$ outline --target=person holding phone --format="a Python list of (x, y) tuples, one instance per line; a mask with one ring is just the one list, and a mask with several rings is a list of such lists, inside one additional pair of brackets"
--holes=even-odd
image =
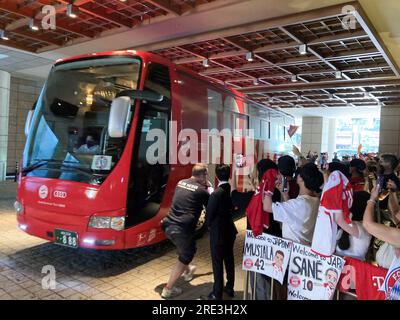
[[(374, 217), (375, 205), (378, 199), (379, 193), (379, 184), (373, 188), (364, 214), (363, 221), (363, 227), (373, 236), (379, 239), (388, 243), (396, 248), (396, 254), (399, 258), (400, 254), (400, 229), (398, 229), (399, 225), (398, 221), (400, 221), (400, 214), (397, 197), (395, 193), (396, 192), (392, 192), (390, 197), (391, 206), (390, 206), (393, 219), (396, 223), (397, 227), (392, 227), (376, 222)], [(395, 183), (393, 181), (387, 184), (390, 186), (394, 187)]]
[(364, 191), (365, 187), (365, 180), (364, 173), (366, 169), (366, 165), (364, 161), (360, 159), (353, 159), (350, 163), (350, 173), (351, 177), (350, 178), (350, 182), (352, 186), (354, 192)]
[(396, 155), (392, 154), (382, 154), (379, 161), (379, 168), (378, 183), (380, 187), (377, 191), (382, 194), (379, 198), (379, 208), (384, 210), (388, 208), (388, 201), (387, 194), (388, 196), (387, 185), (387, 181), (392, 180), (395, 184), (398, 189), (400, 186), (400, 179), (396, 176), (395, 171), (399, 165), (399, 161)]
[(295, 160), (291, 156), (287, 155), (278, 158), (278, 169), (281, 176), (282, 186), (283, 192), (288, 194), (290, 199), (294, 199), (298, 196), (299, 192), (299, 186), (296, 181), (294, 177), (296, 170)]

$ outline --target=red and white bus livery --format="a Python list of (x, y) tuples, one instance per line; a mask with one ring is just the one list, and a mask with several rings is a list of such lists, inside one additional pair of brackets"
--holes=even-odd
[[(178, 133), (188, 127), (200, 135), (201, 129), (243, 129), (244, 134), (232, 143), (241, 143), (244, 149), (252, 145), (255, 151), (254, 161), (268, 157), (274, 159), (291, 148), (285, 128), (293, 123), (293, 119), (285, 113), (271, 109), (246, 99), (242, 94), (211, 82), (195, 73), (154, 54), (130, 50), (84, 55), (57, 61), (53, 67), (35, 106), (28, 116), (25, 129), (27, 140), (22, 159), (16, 203), (17, 218), (20, 229), (32, 235), (63, 245), (76, 248), (81, 247), (97, 249), (126, 249), (150, 245), (162, 241), (165, 237), (160, 227), (160, 220), (167, 215), (177, 181), (190, 176), (192, 164), (170, 161), (176, 147), (182, 147), (183, 143), (171, 141), (171, 131), (174, 126)], [(167, 138), (159, 143), (167, 156), (167, 161), (151, 164), (146, 159), (146, 153), (154, 141), (147, 140), (147, 133), (154, 129), (164, 133)], [(239, 194), (252, 191), (249, 174), (234, 169), (232, 184)], [(254, 129), (254, 137), (250, 139), (244, 131), (249, 128)], [(204, 147), (203, 143), (198, 142), (199, 153)], [(234, 168), (238, 167), (233, 155), (232, 160)]]

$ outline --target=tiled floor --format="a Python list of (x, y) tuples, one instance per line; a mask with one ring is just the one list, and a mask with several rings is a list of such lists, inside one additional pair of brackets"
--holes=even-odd
[[(0, 299), (141, 299), (160, 299), (160, 291), (167, 280), (172, 266), (176, 261), (175, 248), (168, 242), (146, 249), (123, 251), (97, 251), (82, 249), (76, 250), (58, 246), (28, 235), (17, 229), (16, 219), (13, 207), (16, 184), (12, 182), (0, 182)], [(213, 277), (212, 273), (208, 233), (198, 240), (198, 250), (193, 263), (198, 267), (194, 278), (189, 284), (181, 280), (177, 284), (183, 288), (185, 292), (177, 299), (197, 299), (200, 295), (207, 294), (211, 291)], [(235, 299), (243, 299), (243, 280), (244, 274), (241, 268), (241, 256), (244, 238), (245, 226), (245, 220), (241, 219), (236, 222), (239, 232), (235, 246), (236, 268), (236, 282), (235, 289), (237, 293)], [(56, 273), (56, 286), (55, 290), (42, 288), (42, 281), (46, 282), (46, 273), (42, 273), (43, 267), (50, 265), (55, 267)]]

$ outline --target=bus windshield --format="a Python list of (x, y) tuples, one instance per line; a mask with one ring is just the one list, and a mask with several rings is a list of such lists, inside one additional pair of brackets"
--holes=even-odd
[(24, 151), (23, 168), (22, 174), (26, 176), (42, 177), (76, 181), (94, 184), (101, 184), (116, 164), (121, 156), (127, 138), (110, 138), (108, 134), (108, 120), (112, 101), (121, 91), (137, 89), (140, 70), (140, 62), (137, 58), (119, 56), (84, 60), (66, 63), (54, 67), (37, 102), (31, 128)]

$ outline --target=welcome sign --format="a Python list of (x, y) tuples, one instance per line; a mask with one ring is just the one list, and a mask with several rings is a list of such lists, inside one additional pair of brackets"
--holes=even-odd
[(242, 269), (246, 271), (251, 271), (264, 274), (278, 281), (283, 285), (283, 279), (287, 269), (290, 258), (290, 256), (292, 245), (292, 241), (286, 240), (263, 233), (256, 238), (251, 231), (247, 230), (244, 249)]
[(288, 288), (288, 300), (331, 300), (335, 291), (340, 276), (345, 263), (345, 260), (337, 256), (323, 257), (311, 251), (311, 248), (306, 246), (295, 243), (293, 243), (292, 248), (291, 257), (289, 265)]

